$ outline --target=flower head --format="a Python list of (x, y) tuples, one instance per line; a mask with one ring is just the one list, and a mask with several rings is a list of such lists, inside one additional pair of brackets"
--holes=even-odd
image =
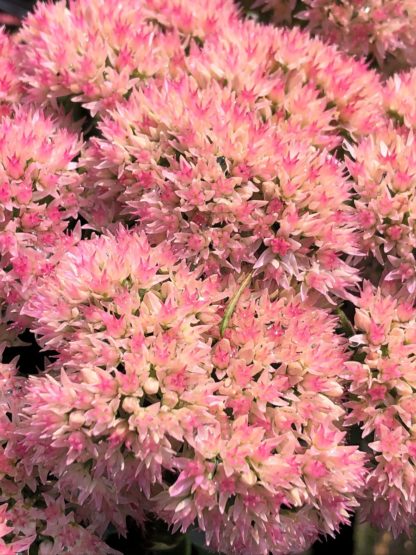
[[(24, 309), (34, 320), (39, 341), (60, 353), (50, 376), (31, 378), (24, 411), (27, 416), (25, 443), (35, 463), (54, 470), (61, 490), (79, 503), (100, 503), (104, 523), (112, 522), (122, 530), (120, 510), (134, 511), (132, 493), (146, 495), (144, 506), (178, 528), (187, 529), (196, 519), (212, 547), (219, 547), (219, 538), (228, 538), (227, 553), (264, 554), (305, 547), (320, 533), (332, 533), (355, 506), (355, 494), (363, 479), (363, 458), (354, 447), (344, 446), (344, 433), (339, 430), (344, 414), (339, 401), (344, 389), (337, 374), (345, 372), (345, 340), (334, 334), (335, 321), (323, 310), (310, 308), (288, 291), (287, 297), (271, 303), (265, 294), (256, 300), (248, 293), (240, 300), (222, 339), (219, 330), (224, 295), (216, 278), (203, 279), (176, 262), (165, 246), (151, 248), (143, 236), (119, 228), (115, 236), (107, 235), (81, 242), (59, 262), (52, 276), (41, 282)], [(125, 503), (116, 511), (108, 505), (111, 495)]]
[(396, 534), (408, 530), (416, 515), (416, 499), (413, 492), (416, 479), (415, 466), (416, 446), (415, 429), (415, 396), (414, 391), (416, 376), (416, 311), (410, 299), (398, 300), (366, 283), (356, 305), (355, 326), (358, 332), (351, 341), (363, 363), (353, 362), (348, 363), (351, 382), (350, 393), (355, 397), (347, 405), (350, 410), (347, 422), (360, 425), (364, 437), (368, 438), (371, 457), (371, 470), (367, 478), (366, 499), (362, 504), (363, 516), (376, 525), (390, 530)]
[(344, 340), (333, 333), (334, 321), (322, 310), (307, 308), (301, 300), (288, 293), (287, 297), (271, 303), (265, 294), (256, 300), (248, 293), (241, 298), (223, 338), (217, 341), (213, 348), (214, 373), (224, 404), (217, 428), (200, 427), (188, 442), (188, 447), (173, 463), (179, 477), (156, 498), (158, 513), (176, 528), (186, 529), (196, 520), (210, 545), (227, 553), (258, 555), (279, 554), (304, 550), (321, 533), (331, 533), (348, 520), (348, 513), (356, 504), (355, 495), (364, 478), (363, 457), (356, 448), (344, 445), (344, 433), (339, 430), (344, 414), (339, 402), (343, 392), (342, 382), (336, 377), (345, 370)]
[[(20, 66), (23, 81), (27, 84), (29, 96), (38, 102), (45, 102), (49, 99), (70, 97), (73, 102), (81, 102), (94, 115), (111, 107), (119, 100), (131, 93), (132, 89), (152, 79), (175, 73), (182, 64), (186, 49), (193, 36), (200, 40), (228, 19), (236, 17), (237, 11), (231, 1), (210, 0), (189, 3), (183, 0), (172, 0), (168, 2), (157, 0), (128, 0), (121, 3), (117, 0), (72, 0), (67, 8), (66, 2), (61, 1), (53, 5), (38, 4), (33, 14), (29, 14), (19, 34), (19, 42), (30, 44), (30, 48), (22, 48), (22, 58)], [(56, 35), (62, 39), (56, 42)]]
[(107, 117), (100, 126), (104, 138), (92, 140), (82, 162), (87, 167), (92, 210), (90, 220), (94, 219), (95, 198), (118, 205), (115, 219), (137, 223), (154, 245), (168, 240), (178, 254), (192, 264), (202, 264), (208, 274), (238, 271), (249, 264), (264, 279), (287, 287), (291, 284), (302, 288), (303, 295), (311, 288), (326, 296), (333, 294), (342, 295), (357, 279), (355, 271), (341, 258), (341, 254), (357, 254), (354, 220), (348, 204), (350, 186), (344, 177), (342, 165), (330, 154), (313, 147), (305, 141), (285, 134), (277, 125), (267, 122), (245, 100), (244, 96), (214, 82), (201, 89), (193, 78), (183, 78), (179, 81), (165, 80), (162, 85), (155, 83), (135, 93)]
[(60, 126), (60, 119), (55, 119), (32, 107), (16, 106), (11, 115), (0, 119), (0, 303), (6, 303), (6, 319), (15, 321), (19, 318), (18, 311), (36, 276), (50, 271), (54, 262), (71, 242), (76, 240), (77, 234), (70, 236), (65, 234), (69, 218), (77, 218), (82, 192), (81, 178), (76, 169), (75, 157), (79, 154), (81, 144), (78, 135)]
[[(60, 486), (92, 511), (100, 509), (105, 523), (112, 522), (123, 532), (126, 513), (139, 519), (143, 504), (137, 501), (138, 490), (148, 494), (152, 484), (162, 480), (162, 467), (169, 469), (174, 446), (204, 422), (209, 423), (220, 401), (212, 397), (218, 387), (211, 376), (210, 346), (205, 334), (218, 319), (216, 304), (222, 297), (216, 279), (199, 280), (199, 274), (178, 263), (164, 246), (151, 249), (145, 237), (119, 228), (115, 236), (107, 235), (80, 243), (62, 259), (51, 276), (40, 282), (24, 312), (37, 320), (34, 329), (43, 344), (59, 352), (54, 377), (31, 379), (28, 414), (37, 415), (30, 422), (25, 444), (33, 448), (33, 459), (55, 471), (60, 477)], [(120, 500), (118, 510), (113, 507), (113, 498)], [(91, 459), (92, 468), (86, 466)], [(132, 489), (132, 481), (138, 485)]]
[(357, 146), (349, 149), (355, 160), (347, 163), (349, 169), (354, 181), (354, 188), (357, 194), (355, 206), (358, 221), (362, 229), (363, 250), (372, 253), (385, 268), (386, 279), (395, 281), (406, 286), (409, 292), (413, 293), (416, 289), (415, 273), (412, 269), (414, 265), (414, 255), (413, 251), (416, 246), (415, 225), (416, 208), (414, 195), (416, 174), (416, 145), (413, 134), (407, 130), (397, 130), (392, 123), (361, 141)]

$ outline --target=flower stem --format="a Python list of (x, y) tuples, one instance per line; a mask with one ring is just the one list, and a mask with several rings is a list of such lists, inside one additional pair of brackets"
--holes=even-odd
[(253, 273), (251, 271), (243, 280), (240, 286), (236, 292), (230, 300), (230, 301), (226, 308), (225, 313), (220, 325), (220, 334), (222, 338), (228, 326), (229, 321), (233, 314), (240, 297), (245, 289), (251, 281)]
[(346, 336), (349, 337), (355, 334), (355, 331), (353, 326), (343, 310), (339, 307), (337, 307), (335, 311), (339, 319), (342, 328)]

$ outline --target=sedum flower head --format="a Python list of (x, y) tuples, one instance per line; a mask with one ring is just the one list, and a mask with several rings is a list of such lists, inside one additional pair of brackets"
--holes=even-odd
[(0, 121), (0, 298), (7, 306), (7, 319), (17, 320), (18, 309), (37, 276), (51, 270), (54, 260), (76, 238), (64, 234), (69, 218), (77, 216), (81, 199), (82, 187), (75, 160), (81, 146), (78, 135), (60, 126), (60, 119), (55, 119), (32, 107), (15, 106), (11, 115), (3, 117)]
[(239, 271), (248, 265), (264, 280), (286, 286), (300, 286), (303, 295), (310, 289), (327, 296), (333, 293), (341, 296), (357, 279), (355, 271), (341, 258), (342, 254), (357, 254), (354, 221), (348, 204), (350, 185), (344, 177), (342, 165), (331, 155), (280, 131), (279, 127), (263, 120), (260, 113), (253, 110), (244, 96), (213, 82), (201, 90), (193, 78), (184, 78), (177, 81), (165, 80), (161, 86), (155, 83), (135, 93), (108, 116), (100, 126), (104, 138), (92, 139), (82, 162), (88, 168), (89, 194), (94, 204), (96, 198), (114, 204), (115, 219), (136, 223), (154, 245), (169, 240), (177, 253), (191, 264), (202, 264), (207, 273)]
[(393, 280), (399, 284), (404, 284), (412, 294), (416, 288), (416, 282), (414, 270), (414, 248), (416, 247), (415, 222), (416, 211), (415, 198), (416, 145), (413, 134), (407, 130), (397, 130), (391, 123), (372, 135), (364, 139), (355, 147), (348, 148), (355, 159), (347, 163), (354, 182), (354, 188), (357, 195), (355, 203), (356, 215), (362, 229), (363, 250), (372, 253), (385, 268), (386, 280)]
[(347, 405), (350, 411), (347, 422), (360, 425), (364, 436), (369, 443), (371, 469), (367, 479), (366, 500), (362, 505), (363, 516), (374, 524), (390, 530), (395, 534), (408, 530), (415, 518), (416, 504), (413, 493), (416, 481), (415, 462), (416, 451), (415, 418), (416, 313), (411, 300), (394, 298), (366, 283), (356, 305), (355, 326), (358, 333), (351, 339), (363, 364), (356, 362), (348, 362), (351, 380), (350, 393), (353, 398)]
[[(341, 49), (358, 56), (370, 56), (374, 58), (381, 69), (389, 72), (398, 67), (412, 66), (416, 63), (414, 27), (416, 20), (416, 9), (412, 0), (306, 0), (305, 9), (294, 16), (297, 20), (306, 22), (306, 28), (315, 34), (338, 45)], [(259, 0), (254, 4), (261, 7), (265, 11), (272, 11), (274, 20), (278, 23), (291, 20), (291, 14), (296, 6), (295, 2), (288, 0)]]
[[(82, 504), (91, 497), (105, 515), (102, 519), (123, 529), (117, 518), (120, 505), (128, 512), (139, 495), (146, 495), (145, 507), (178, 529), (187, 530), (195, 521), (205, 533), (209, 544), (228, 553), (260, 555), (285, 553), (307, 547), (320, 533), (334, 533), (356, 505), (355, 496), (364, 479), (363, 457), (355, 447), (346, 447), (341, 429), (344, 415), (340, 402), (344, 387), (337, 376), (346, 371), (345, 339), (334, 334), (335, 321), (323, 310), (310, 308), (288, 290), (287, 296), (271, 303), (265, 293), (256, 299), (249, 295), (241, 299), (222, 338), (219, 332), (222, 307), (223, 294), (216, 279), (204, 279), (174, 262), (164, 247), (150, 248), (143, 236), (119, 228), (115, 236), (108, 235), (82, 242), (64, 257), (51, 276), (39, 285), (25, 309), (32, 318), (41, 344), (56, 349), (61, 372), (52, 369), (52, 375), (31, 378), (25, 410), (27, 417), (25, 443), (35, 463), (54, 470), (60, 489)], [(117, 511), (108, 502), (118, 499)], [(103, 491), (110, 480), (113, 491)]]
[[(61, 1), (54, 5), (39, 3), (34, 13), (27, 17), (18, 38), (22, 44), (30, 44), (30, 48), (22, 47), (22, 60), (20, 66), (23, 81), (27, 84), (29, 96), (40, 103), (49, 99), (70, 97), (74, 102), (81, 102), (93, 115), (110, 107), (117, 101), (147, 80), (175, 73), (182, 64), (186, 49), (193, 36), (200, 40), (228, 19), (236, 17), (237, 11), (231, 0), (215, 0), (192, 2), (181, 0), (140, 0), (129, 0), (122, 2), (115, 0), (72, 0), (67, 8), (66, 2)], [(56, 35), (62, 39), (56, 42)]]
[(141, 522), (144, 503), (140, 491), (148, 495), (151, 485), (162, 480), (162, 468), (169, 469), (173, 451), (196, 427), (213, 418), (210, 414), (220, 402), (212, 397), (217, 386), (211, 376), (210, 347), (205, 335), (218, 318), (215, 304), (221, 297), (216, 279), (198, 280), (199, 274), (177, 263), (165, 246), (151, 249), (144, 236), (119, 229), (116, 234), (83, 241), (61, 259), (53, 274), (40, 283), (24, 311), (38, 321), (33, 326), (42, 344), (59, 352), (54, 377), (33, 378), (30, 385), (28, 414), (37, 414), (30, 422), (25, 444), (33, 449), (33, 460), (45, 465), (59, 475), (60, 489), (80, 503), (91, 516), (98, 511), (97, 522), (103, 530), (110, 521), (121, 531), (125, 530), (125, 517), (129, 514)]
[(185, 530), (195, 521), (204, 532), (208, 543), (214, 548), (232, 554), (262, 555), (298, 552), (308, 547), (319, 534), (332, 534), (342, 521), (347, 523), (349, 511), (356, 506), (355, 495), (363, 482), (363, 456), (356, 448), (344, 445), (344, 433), (340, 430), (344, 414), (340, 404), (343, 387), (337, 376), (345, 367), (344, 339), (334, 334), (334, 321), (322, 310), (309, 308), (299, 299), (288, 292), (287, 297), (271, 303), (266, 293), (255, 299), (249, 293), (241, 299), (225, 333), (214, 345), (212, 356), (215, 379), (219, 386), (218, 393), (223, 399), (217, 427), (201, 427), (188, 442), (188, 447), (175, 458), (174, 467), (178, 475), (156, 498), (158, 513), (177, 529)]

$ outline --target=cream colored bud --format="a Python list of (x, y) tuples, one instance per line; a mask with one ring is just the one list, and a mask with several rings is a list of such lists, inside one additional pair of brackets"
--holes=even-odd
[(79, 309), (76, 307), (74, 307), (73, 309), (72, 307), (71, 314), (73, 318), (77, 318), (79, 315)]
[(123, 400), (122, 405), (122, 409), (126, 412), (132, 414), (140, 410), (140, 404), (138, 399), (134, 397), (127, 397)]
[(298, 488), (292, 488), (290, 491), (290, 493), (293, 499), (295, 507), (296, 506), (300, 506), (302, 505), (302, 501), (299, 490)]
[(143, 386), (143, 390), (149, 395), (153, 395), (157, 393), (159, 390), (159, 381), (155, 378), (151, 377), (147, 378)]
[(357, 309), (355, 313), (354, 322), (355, 322), (355, 326), (360, 330), (367, 332), (369, 331), (371, 324), (371, 320), (370, 316), (368, 312), (362, 309)]
[(249, 486), (252, 486), (256, 484), (257, 480), (257, 478), (254, 472), (250, 470), (249, 471), (242, 473), (241, 478), (242, 482)]
[(125, 435), (128, 431), (129, 427), (127, 422), (125, 421), (118, 423), (115, 428), (115, 433), (121, 436)]
[(179, 400), (178, 394), (172, 391), (167, 391), (163, 396), (163, 402), (164, 406), (172, 408), (176, 406)]
[(77, 410), (73, 411), (69, 414), (69, 424), (71, 428), (80, 428), (85, 422), (85, 415), (82, 411)]

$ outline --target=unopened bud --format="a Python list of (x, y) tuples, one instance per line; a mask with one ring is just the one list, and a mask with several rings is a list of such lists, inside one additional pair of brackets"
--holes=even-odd
[(139, 400), (137, 398), (133, 397), (127, 397), (123, 400), (122, 404), (122, 408), (125, 412), (133, 414), (134, 413), (139, 410), (140, 406)]
[(253, 471), (249, 470), (250, 471), (245, 472), (241, 475), (241, 479), (246, 485), (251, 486), (255, 485), (257, 481), (257, 478)]
[(147, 378), (143, 386), (143, 390), (149, 395), (153, 395), (157, 393), (159, 390), (159, 381), (155, 378), (151, 377)]
[(69, 423), (70, 427), (74, 429), (79, 428), (85, 423), (85, 416), (83, 412), (78, 410), (74, 410), (76, 411), (72, 411), (69, 415)]

